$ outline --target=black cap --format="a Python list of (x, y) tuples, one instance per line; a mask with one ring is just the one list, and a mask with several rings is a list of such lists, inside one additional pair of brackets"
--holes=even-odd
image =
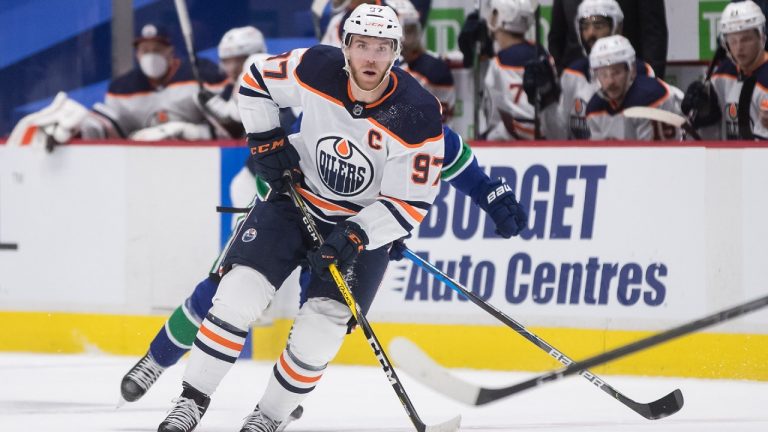
[(160, 24), (148, 23), (141, 28), (141, 30), (134, 41), (134, 46), (135, 46), (144, 41), (157, 41), (168, 45), (172, 45), (170, 33), (166, 27)]

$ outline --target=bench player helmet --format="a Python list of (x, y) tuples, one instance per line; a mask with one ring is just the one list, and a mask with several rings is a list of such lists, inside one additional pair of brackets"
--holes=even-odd
[(747, 0), (742, 2), (730, 3), (723, 10), (719, 24), (719, 38), (722, 46), (726, 48), (729, 56), (733, 61), (726, 39), (727, 34), (753, 29), (757, 31), (761, 38), (764, 47), (766, 39), (765, 28), (766, 18), (758, 5), (751, 1)]
[(253, 54), (266, 52), (266, 46), (263, 34), (256, 27), (250, 26), (245, 26), (231, 29), (224, 34), (218, 46), (218, 55), (220, 59), (224, 59), (236, 57), (246, 57)]
[[(535, 6), (531, 0), (491, 0), (487, 8), (483, 13), (487, 23), (489, 31), (503, 30), (511, 33), (522, 34), (526, 33), (530, 27), (534, 24), (535, 18)], [(495, 22), (492, 18), (495, 11), (497, 15)]]
[(615, 35), (619, 33), (619, 26), (623, 23), (624, 15), (619, 5), (616, 0), (585, 0), (577, 7), (577, 13), (574, 19), (578, 41), (582, 48), (584, 54), (588, 54), (586, 47), (582, 39), (580, 28), (580, 24), (583, 19), (599, 16), (611, 20), (611, 35)]
[(612, 35), (597, 40), (590, 53), (589, 58), (590, 66), (593, 76), (597, 78), (597, 69), (608, 66), (619, 64), (626, 64), (629, 72), (628, 76), (628, 80), (625, 87), (625, 91), (631, 86), (636, 74), (636, 53), (628, 39), (620, 35)]
[(385, 4), (393, 8), (398, 16), (400, 22), (403, 27), (414, 24), (420, 24), (420, 15), (410, 0), (387, 0)]

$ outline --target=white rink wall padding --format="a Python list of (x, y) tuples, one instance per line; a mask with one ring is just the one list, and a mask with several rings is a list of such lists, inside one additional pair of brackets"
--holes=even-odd
[[(529, 230), (510, 240), (494, 237), (492, 224), (467, 198), (444, 185), (429, 216), (407, 244), (410, 248), (574, 359), (583, 358), (768, 293), (767, 261), (768, 199), (763, 190), (768, 181), (768, 148), (754, 143), (603, 143), (548, 142), (541, 147), (519, 146), (512, 143), (475, 143), (474, 150), (481, 164), (492, 177), (505, 176), (530, 214)], [(0, 350), (74, 353), (95, 350), (118, 354), (141, 354), (168, 315), (206, 275), (222, 241), (220, 233), (229, 222), (215, 212), (215, 206), (227, 201), (230, 173), (242, 162), (237, 149), (212, 143), (136, 145), (112, 142), (68, 144), (49, 154), (40, 149), (0, 147), (0, 323), (15, 332), (0, 340)], [(442, 364), (452, 367), (539, 371), (558, 366), (553, 359), (408, 261), (392, 262), (368, 317), (385, 346), (393, 336), (409, 336)], [(595, 369), (604, 373), (768, 380), (768, 314), (764, 310)], [(272, 360), (281, 352), (297, 303), (295, 278), (281, 289), (273, 307), (274, 325), (253, 329), (253, 357)], [(362, 335), (350, 334), (336, 362), (351, 364), (374, 364), (375, 360)]]

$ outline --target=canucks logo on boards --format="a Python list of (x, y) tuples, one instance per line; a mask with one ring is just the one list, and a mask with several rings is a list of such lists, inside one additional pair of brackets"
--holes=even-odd
[(361, 150), (349, 140), (338, 136), (330, 136), (319, 139), (316, 149), (316, 157), (318, 173), (324, 185), (339, 196), (353, 196), (362, 193), (371, 183), (373, 179), (373, 164)]

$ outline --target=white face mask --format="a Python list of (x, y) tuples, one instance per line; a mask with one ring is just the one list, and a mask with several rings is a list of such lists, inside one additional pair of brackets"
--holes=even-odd
[(168, 62), (165, 56), (155, 53), (147, 53), (140, 56), (139, 63), (140, 67), (143, 73), (150, 78), (154, 79), (158, 79), (165, 75), (168, 69)]

